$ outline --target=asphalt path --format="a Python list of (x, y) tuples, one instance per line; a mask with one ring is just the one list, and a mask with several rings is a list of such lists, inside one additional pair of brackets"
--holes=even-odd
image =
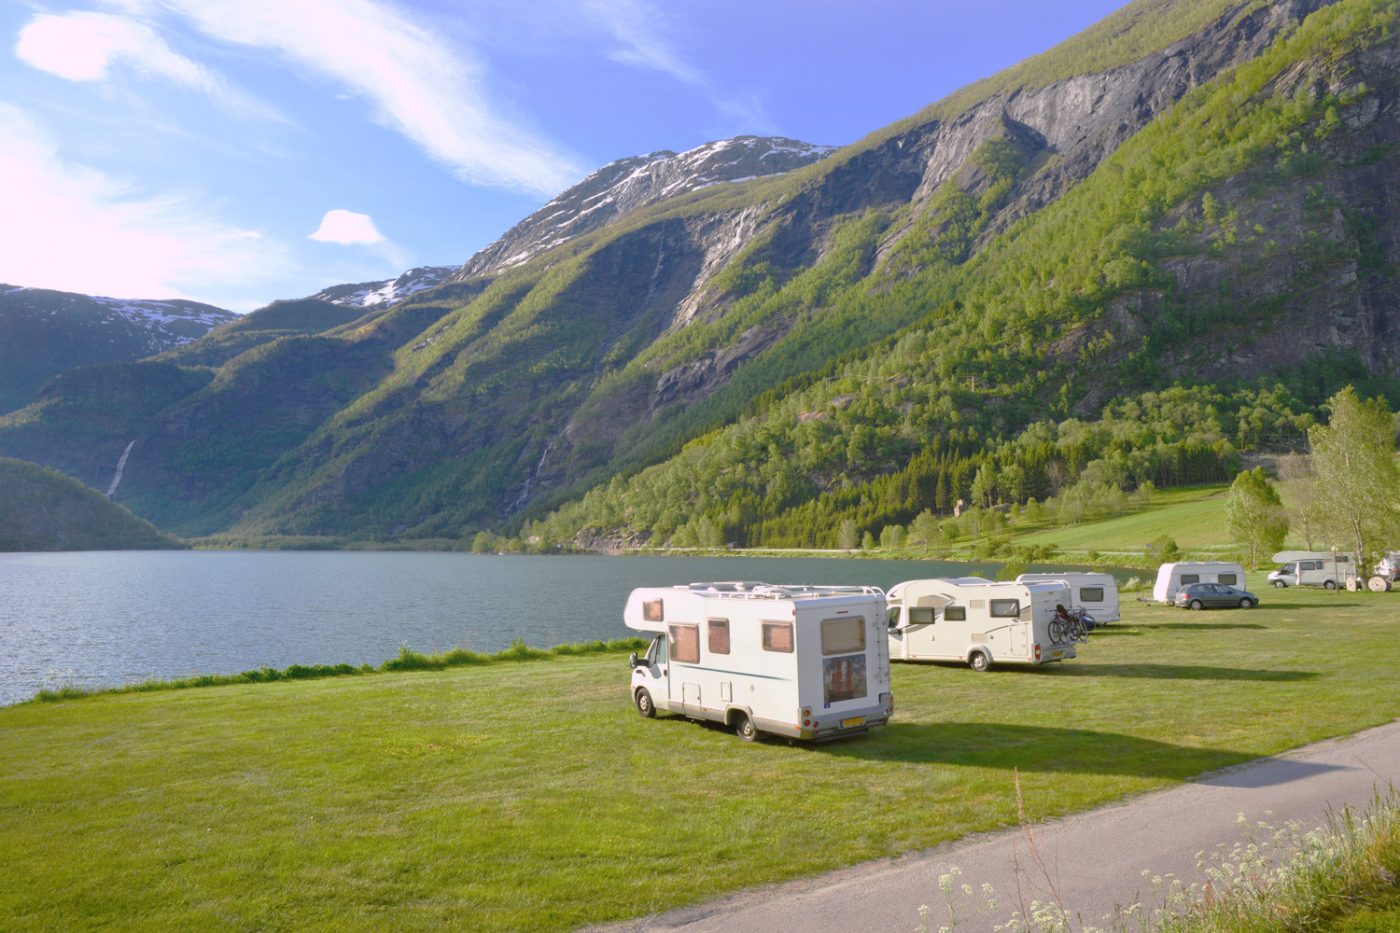
[[(1106, 807), (1034, 826), (975, 836), (893, 860), (882, 860), (789, 883), (741, 892), (721, 899), (620, 925), (613, 930), (665, 930), (773, 933), (848, 933), (852, 931), (912, 931), (923, 921), (934, 931), (951, 922), (939, 879), (957, 869), (953, 885), (958, 932), (992, 930), (1034, 900), (1058, 904), (1087, 925), (1103, 924), (1104, 917), (1138, 901), (1150, 906), (1156, 893), (1150, 876), (1175, 876), (1184, 886), (1207, 881), (1198, 867), (1197, 853), (1235, 845), (1245, 837), (1240, 814), (1251, 824), (1297, 820), (1307, 828), (1323, 825), (1328, 814), (1348, 806), (1363, 811), (1377, 793), (1400, 785), (1400, 720), (1347, 738), (1331, 740), (1208, 774), (1197, 780)], [(981, 884), (990, 883), (997, 896), (997, 910), (987, 910)], [(963, 883), (974, 887), (971, 898), (961, 893)], [(929, 907), (927, 920), (919, 916), (920, 905)]]

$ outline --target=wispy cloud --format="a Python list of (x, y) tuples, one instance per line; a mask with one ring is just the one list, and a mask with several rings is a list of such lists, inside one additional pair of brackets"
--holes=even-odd
[(128, 68), (142, 75), (164, 79), (206, 95), (230, 109), (280, 119), (273, 110), (233, 88), (213, 71), (173, 50), (150, 25), (126, 16), (80, 10), (61, 15), (42, 14), (35, 16), (21, 29), (15, 47), (17, 57), (36, 68), (71, 81), (98, 82), (109, 80), (115, 68)]
[(170, 193), (141, 197), (120, 180), (62, 159), (47, 135), (24, 110), (0, 100), (0, 176), (5, 179), (5, 210), (0, 212), (0, 282), (122, 297), (160, 298), (209, 296), (216, 293), (253, 295), (290, 269), (286, 247), (256, 231), (221, 222), (191, 196)]
[(698, 86), (706, 83), (705, 77), (700, 71), (683, 60), (668, 37), (669, 28), (662, 15), (645, 0), (585, 0), (583, 8), (607, 28), (619, 46), (608, 54), (613, 60), (642, 68), (659, 71), (685, 83)]
[(403, 134), (468, 182), (553, 195), (584, 174), (573, 158), (552, 142), (507, 118), (492, 99), (484, 66), (464, 49), (452, 47), (389, 4), (372, 0), (124, 0), (126, 6), (174, 12), (202, 33), (219, 41), (274, 51), (296, 65), (371, 103), (376, 120)]

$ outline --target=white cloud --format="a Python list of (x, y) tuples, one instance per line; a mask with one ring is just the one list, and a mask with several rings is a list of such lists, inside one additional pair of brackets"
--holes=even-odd
[(4, 210), (0, 212), (0, 282), (127, 298), (191, 297), (238, 293), (251, 295), (290, 269), (286, 248), (259, 232), (221, 222), (188, 195), (139, 196), (121, 181), (81, 165), (65, 162), (40, 127), (22, 110), (0, 100), (0, 177), (5, 179)]
[(683, 60), (666, 37), (667, 25), (661, 15), (644, 0), (585, 0), (584, 8), (604, 25), (621, 46), (609, 55), (616, 61), (665, 73), (685, 83), (698, 86), (705, 84), (706, 80), (701, 72)]
[(324, 215), (318, 229), (309, 235), (309, 239), (318, 241), (343, 245), (365, 245), (380, 244), (386, 242), (385, 238), (376, 227), (370, 215), (342, 209), (332, 209)]
[(181, 15), (198, 30), (221, 41), (276, 51), (292, 62), (373, 103), (375, 119), (408, 137), (466, 181), (552, 195), (573, 183), (584, 173), (574, 160), (555, 145), (506, 119), (490, 99), (484, 67), (461, 50), (452, 48), (388, 4), (374, 0), (146, 0), (145, 9), (163, 8)]
[(202, 93), (231, 108), (269, 117), (277, 116), (270, 109), (253, 101), (230, 87), (215, 73), (173, 50), (150, 25), (125, 16), (85, 11), (58, 15), (40, 14), (22, 28), (15, 46), (16, 55), (31, 66), (71, 81), (86, 82), (106, 82), (115, 66), (124, 65), (144, 75), (162, 78)]

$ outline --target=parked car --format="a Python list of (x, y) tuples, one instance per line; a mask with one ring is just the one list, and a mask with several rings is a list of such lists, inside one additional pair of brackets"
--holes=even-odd
[(1191, 609), (1220, 608), (1235, 608), (1248, 609), (1258, 605), (1258, 597), (1251, 592), (1224, 584), (1216, 583), (1194, 583), (1186, 586), (1179, 590), (1175, 598), (1176, 607)]

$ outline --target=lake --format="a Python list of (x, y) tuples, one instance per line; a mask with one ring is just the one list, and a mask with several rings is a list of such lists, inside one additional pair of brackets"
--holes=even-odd
[(396, 654), (401, 644), (428, 653), (460, 646), (483, 652), (501, 651), (517, 638), (535, 647), (627, 636), (620, 618), (628, 591), (637, 586), (681, 584), (706, 580), (756, 580), (779, 583), (890, 585), (909, 578), (990, 573), (991, 565), (850, 559), (733, 557), (609, 557), (588, 555), (541, 557), (410, 552), (306, 552), (160, 551), (150, 552), (0, 553), (0, 706), (28, 699), (40, 690), (68, 686), (91, 687), (299, 664), (380, 663)]

